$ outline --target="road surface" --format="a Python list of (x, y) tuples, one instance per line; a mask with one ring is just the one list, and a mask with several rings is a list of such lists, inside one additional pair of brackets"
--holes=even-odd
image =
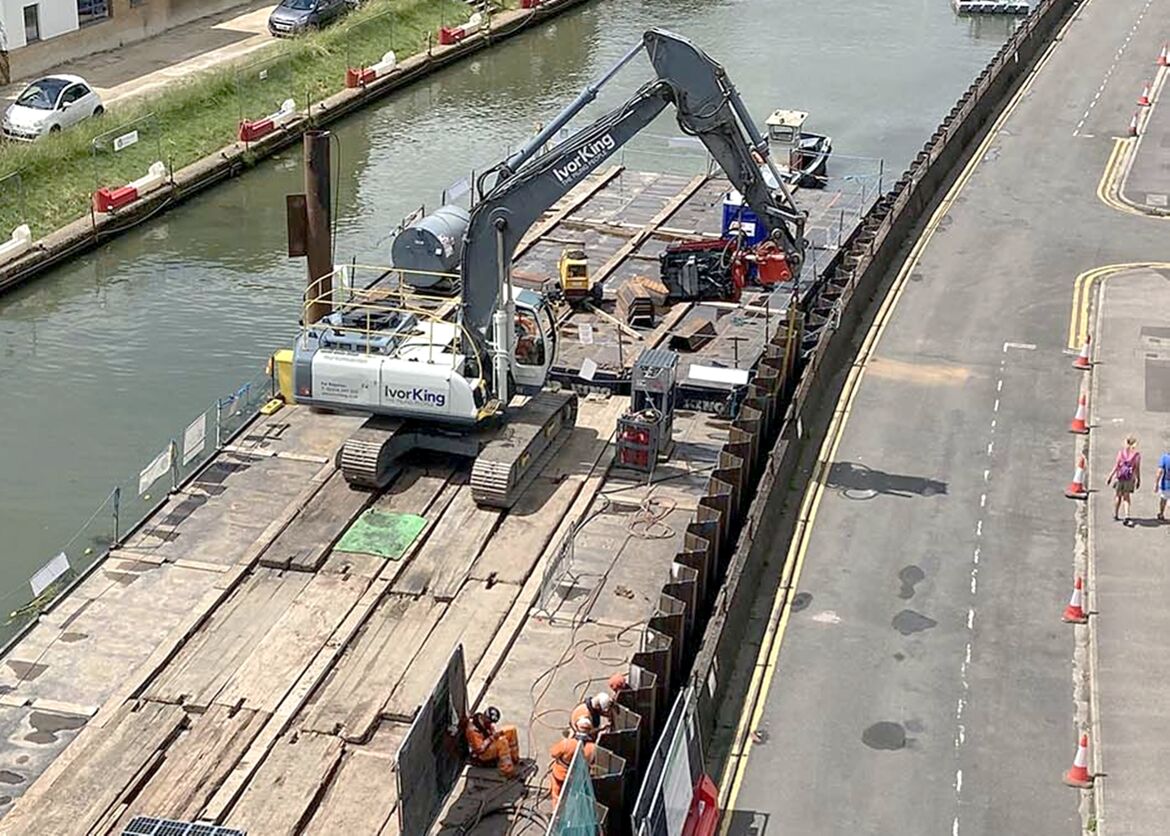
[(1070, 299), (1076, 275), (1103, 264), (1155, 260), (1166, 255), (1165, 237), (1154, 234), (1161, 221), (1118, 211), (1094, 193), (1165, 35), (1157, 26), (1170, 16), (1170, 0), (1088, 0), (983, 146), (926, 232), (924, 245), (902, 269), (862, 351), (863, 372), (856, 387), (846, 387), (822, 457), (828, 464), (812, 488), (813, 524), (789, 553), (799, 572), (774, 650), (777, 654), (749, 751), (732, 775), (731, 834), (977, 833), (1066, 834), (1077, 831), (1079, 794), (1060, 783), (1076, 749), (1072, 680), (1073, 630), (1058, 619), (1071, 588), (1074, 531), (1065, 488), (1077, 443), (1067, 432), (1082, 378), (1069, 367)]

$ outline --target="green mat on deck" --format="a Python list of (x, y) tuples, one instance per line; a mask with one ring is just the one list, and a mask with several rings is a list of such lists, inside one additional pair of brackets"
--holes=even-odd
[(412, 514), (382, 511), (371, 509), (364, 512), (347, 530), (335, 547), (335, 551), (367, 553), (393, 560), (399, 560), (425, 525), (424, 517)]

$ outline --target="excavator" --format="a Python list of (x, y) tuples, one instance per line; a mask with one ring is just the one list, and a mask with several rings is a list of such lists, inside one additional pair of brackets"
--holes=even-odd
[[(400, 457), (414, 448), (474, 459), (469, 484), (479, 506), (510, 508), (572, 431), (578, 409), (575, 392), (544, 387), (557, 349), (557, 323), (544, 294), (511, 286), (512, 257), (522, 237), (541, 215), (672, 104), (682, 132), (699, 138), (766, 228), (770, 258), (778, 252), (796, 277), (805, 252), (804, 215), (797, 207), (769, 155), (769, 148), (723, 68), (687, 39), (656, 27), (514, 154), (477, 177), (478, 201), (470, 212), (448, 205), (401, 232), (393, 244), (394, 267), (416, 291), (433, 291), (444, 281), (435, 264), (458, 264), (460, 301), (457, 322), (440, 321), (406, 309), (378, 314), (372, 322), (369, 311), (336, 312), (304, 328), (294, 348), (294, 384), (299, 402), (334, 409), (371, 413), (371, 417), (346, 441), (339, 454), (339, 466), (351, 486), (383, 488), (398, 470)], [(549, 148), (554, 136), (598, 95), (600, 88), (644, 50), (656, 73), (626, 103)]]

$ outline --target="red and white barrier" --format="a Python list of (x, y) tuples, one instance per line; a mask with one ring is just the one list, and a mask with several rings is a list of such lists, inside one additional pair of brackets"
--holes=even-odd
[(528, 10), (535, 9), (543, 5), (544, 0), (522, 0), (521, 4), (521, 8)]
[(99, 213), (108, 213), (123, 208), (163, 185), (167, 178), (167, 169), (163, 162), (157, 161), (151, 164), (146, 175), (124, 186), (117, 188), (102, 187), (95, 192), (93, 198), (93, 209)]
[(439, 32), (439, 45), (451, 45), (457, 43), (482, 28), (486, 22), (481, 12), (474, 12), (466, 23), (457, 27), (440, 27)]
[(1170, 66), (1170, 46), (1164, 43), (1156, 61), (1156, 66)]
[(238, 139), (242, 142), (254, 142), (282, 127), (289, 123), (297, 114), (295, 101), (289, 98), (282, 103), (279, 110), (259, 120), (246, 120), (239, 122)]
[(10, 239), (0, 245), (0, 263), (4, 263), (22, 255), (31, 248), (32, 240), (30, 227), (25, 223), (15, 228)]
[(354, 68), (348, 68), (346, 72), (346, 88), (355, 88), (363, 86), (391, 72), (397, 65), (396, 54), (392, 51), (388, 51), (380, 61), (368, 67)]

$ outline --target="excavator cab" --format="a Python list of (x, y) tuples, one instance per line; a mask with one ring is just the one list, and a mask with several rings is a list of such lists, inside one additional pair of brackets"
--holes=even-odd
[(514, 334), (515, 340), (513, 352), (514, 360), (512, 371), (516, 386), (521, 393), (536, 394), (544, 385), (556, 351), (557, 332), (555, 320), (551, 308), (542, 295), (528, 290), (520, 290), (515, 296)]

